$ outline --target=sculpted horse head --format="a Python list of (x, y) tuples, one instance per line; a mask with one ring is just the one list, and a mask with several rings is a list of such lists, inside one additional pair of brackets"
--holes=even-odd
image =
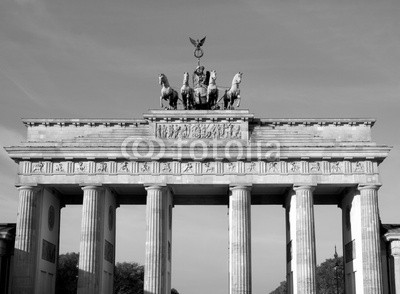
[(210, 73), (210, 77), (209, 84), (216, 84), (216, 81), (217, 75), (215, 70), (212, 70)]
[(188, 85), (189, 83), (189, 74), (188, 72), (184, 72), (183, 81), (183, 85)]
[(241, 83), (243, 73), (239, 72), (233, 77), (232, 83), (232, 87), (235, 83), (237, 85)]
[(167, 78), (165, 74), (161, 73), (159, 76), (159, 83), (161, 86), (165, 86), (166, 88), (169, 87), (169, 83)]

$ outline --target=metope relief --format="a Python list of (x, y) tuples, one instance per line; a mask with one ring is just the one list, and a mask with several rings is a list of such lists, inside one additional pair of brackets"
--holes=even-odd
[(107, 171), (107, 163), (105, 162), (99, 162), (101, 163), (97, 163), (97, 172), (102, 173), (106, 173)]
[(203, 163), (203, 173), (207, 174), (208, 173), (215, 173), (216, 171), (216, 167), (215, 162), (205, 162), (207, 163)]
[(41, 162), (38, 162), (34, 164), (33, 163), (33, 167), (32, 172), (35, 173), (42, 173), (43, 171), (44, 163), (40, 161)]
[(356, 173), (364, 173), (365, 169), (364, 162), (358, 161), (353, 163), (353, 172)]

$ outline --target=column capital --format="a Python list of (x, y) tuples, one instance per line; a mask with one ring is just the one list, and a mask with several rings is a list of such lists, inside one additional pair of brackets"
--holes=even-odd
[(393, 257), (394, 256), (400, 257), (400, 240), (396, 239), (398, 240), (392, 240), (390, 243), (390, 253)]
[(246, 190), (250, 192), (252, 189), (252, 184), (230, 184), (229, 187), (230, 191), (239, 190)]
[(300, 184), (295, 184), (293, 185), (293, 189), (294, 191), (301, 190), (307, 190), (314, 191), (317, 186), (316, 184), (312, 184), (298, 183)]
[(84, 191), (87, 190), (98, 190), (100, 191), (104, 189), (105, 188), (101, 186), (103, 185), (89, 184), (87, 185), (80, 185), (82, 190)]
[(150, 185), (145, 185), (145, 189), (146, 191), (155, 190), (163, 190), (167, 188), (168, 187), (164, 184), (148, 184)]
[(359, 184), (358, 187), (357, 187), (359, 191), (363, 190), (370, 189), (378, 191), (381, 186), (381, 184), (377, 183), (375, 184)]
[(17, 189), (18, 191), (23, 190), (29, 190), (36, 191), (40, 189), (42, 187), (35, 185), (23, 185), (21, 186), (17, 186)]
[(400, 241), (400, 231), (399, 233), (397, 232), (386, 232), (388, 233), (384, 234), (384, 239), (389, 242), (394, 241)]

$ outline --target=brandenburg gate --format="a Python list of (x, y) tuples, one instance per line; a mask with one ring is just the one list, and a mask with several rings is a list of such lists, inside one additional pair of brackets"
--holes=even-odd
[(116, 208), (121, 205), (146, 205), (146, 237), (144, 294), (169, 294), (171, 287), (171, 255), (173, 243), (173, 208), (177, 205), (225, 205), (229, 207), (229, 270), (229, 294), (250, 294), (252, 286), (251, 255), (251, 205), (281, 205), (286, 211), (286, 247), (276, 250), (286, 250), (288, 293), (316, 293), (316, 256), (314, 214), (314, 205), (336, 205), (342, 210), (342, 222), (346, 293), (383, 294), (383, 274), (379, 228), (378, 191), (380, 186), (379, 165), (388, 155), (389, 147), (375, 143), (370, 134), (375, 121), (370, 119), (260, 119), (247, 110), (150, 110), (139, 119), (24, 119), (28, 136), (20, 145), (6, 148), (9, 155), (19, 166), (17, 182), (19, 201), (15, 247), (15, 260), (12, 283), (13, 293), (54, 293), (57, 261), (59, 249), (60, 211), (65, 205), (83, 204), (82, 217), (78, 285), (78, 293), (112, 293), (114, 269)]

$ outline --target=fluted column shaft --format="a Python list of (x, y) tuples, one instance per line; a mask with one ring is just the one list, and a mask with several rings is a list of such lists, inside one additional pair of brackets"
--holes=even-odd
[(38, 226), (37, 219), (39, 206), (36, 193), (37, 187), (27, 186), (18, 187), (19, 193), (19, 202), (17, 218), (14, 257), (13, 293), (34, 293), (35, 281), (35, 270), (37, 254), (37, 242)]
[(383, 293), (382, 271), (381, 256), (379, 222), (378, 199), (377, 191), (380, 187), (376, 185), (359, 185), (361, 208), (361, 226), (362, 250), (363, 262), (364, 294), (376, 294)]
[(316, 264), (315, 233), (313, 200), (313, 186), (303, 185), (299, 186), (294, 186), (296, 201), (296, 258), (297, 280), (297, 293), (302, 294), (316, 293), (316, 275), (315, 277)]
[(252, 290), (251, 256), (251, 186), (235, 186), (230, 188), (231, 194), (229, 198), (229, 254), (230, 294), (250, 294)]
[(395, 293), (400, 293), (400, 240), (399, 239), (390, 241), (390, 253), (392, 260), (392, 272), (393, 270), (392, 277), (392, 281), (391, 290)]
[(146, 243), (145, 264), (144, 287), (144, 294), (165, 294), (166, 284), (165, 286), (166, 279), (164, 276), (166, 272), (166, 247), (167, 227), (164, 223), (167, 206), (166, 188), (161, 186), (150, 186), (146, 188), (147, 192), (146, 215)]
[(102, 274), (100, 271), (101, 256), (100, 255), (102, 243), (101, 236), (101, 221), (102, 203), (101, 198), (103, 194), (103, 188), (96, 186), (86, 186), (82, 188), (83, 190), (83, 199), (82, 218), (79, 263), (78, 288), (78, 293), (83, 294), (95, 294), (99, 293), (100, 285), (100, 278)]

